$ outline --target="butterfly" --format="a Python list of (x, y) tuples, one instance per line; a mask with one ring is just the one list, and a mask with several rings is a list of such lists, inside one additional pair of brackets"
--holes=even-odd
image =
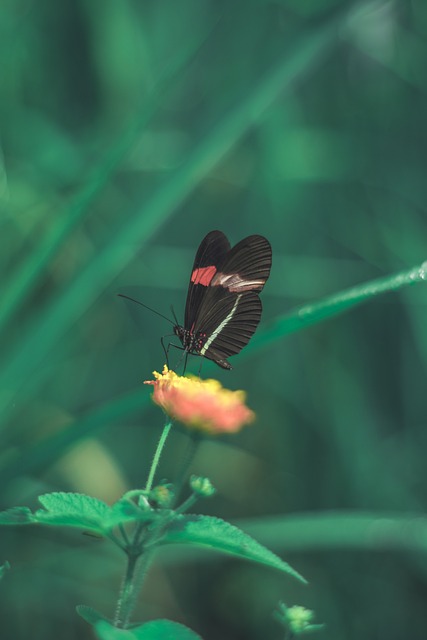
[(239, 353), (248, 343), (261, 320), (262, 306), (259, 295), (269, 277), (272, 261), (272, 249), (267, 239), (259, 235), (252, 235), (245, 238), (232, 248), (226, 236), (221, 231), (215, 230), (207, 234), (198, 248), (191, 273), (187, 296), (183, 326), (176, 323), (173, 329), (187, 355), (191, 354), (208, 358), (224, 369), (233, 369), (226, 359)]
[[(152, 311), (172, 324), (174, 333), (179, 339), (186, 357), (190, 354), (200, 356), (211, 360), (224, 369), (233, 369), (226, 359), (237, 354), (246, 346), (254, 333), (261, 319), (262, 307), (259, 295), (269, 277), (272, 261), (272, 252), (270, 244), (267, 239), (259, 235), (252, 235), (245, 238), (232, 248), (226, 236), (221, 231), (215, 230), (207, 234), (198, 248), (191, 273), (187, 296), (184, 319), (184, 324), (180, 325), (175, 316), (175, 323), (165, 316), (135, 299), (123, 294), (118, 294)], [(169, 348), (176, 345), (170, 344), (166, 348), (163, 337), (161, 341), (167, 360)]]

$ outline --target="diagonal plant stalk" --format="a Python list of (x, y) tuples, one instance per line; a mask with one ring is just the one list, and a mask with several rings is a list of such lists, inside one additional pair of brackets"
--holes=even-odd
[(174, 77), (184, 69), (194, 55), (203, 44), (208, 34), (204, 32), (192, 41), (190, 37), (187, 43), (183, 43), (180, 53), (173, 57), (159, 77), (135, 118), (114, 141), (108, 151), (91, 173), (87, 180), (65, 207), (63, 212), (57, 215), (50, 229), (33, 250), (14, 276), (8, 279), (0, 292), (2, 303), (0, 309), (0, 331), (4, 328), (31, 289), (57, 254), (72, 232), (90, 211), (90, 206), (109, 181), (121, 162), (157, 111), (160, 94)]
[(327, 297), (317, 302), (303, 305), (289, 313), (279, 317), (266, 328), (255, 335), (242, 357), (252, 352), (261, 349), (286, 335), (290, 334), (344, 312), (381, 294), (395, 291), (408, 286), (427, 281), (427, 261), (409, 269), (355, 286)]

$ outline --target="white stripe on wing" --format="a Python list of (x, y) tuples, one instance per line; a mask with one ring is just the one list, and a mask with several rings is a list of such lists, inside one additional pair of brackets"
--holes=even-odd
[(217, 338), (220, 333), (233, 317), (237, 309), (239, 301), (242, 295), (242, 293), (236, 297), (236, 300), (232, 308), (228, 314), (225, 318), (208, 338), (203, 347), (200, 351), (200, 355), (204, 356), (214, 340)]

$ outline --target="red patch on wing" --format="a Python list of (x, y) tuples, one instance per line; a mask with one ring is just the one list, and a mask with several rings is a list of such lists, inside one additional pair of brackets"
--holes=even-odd
[(204, 286), (209, 286), (210, 283), (216, 272), (216, 266), (209, 266), (207, 267), (196, 268), (192, 273), (191, 277), (191, 281), (195, 284), (200, 284)]

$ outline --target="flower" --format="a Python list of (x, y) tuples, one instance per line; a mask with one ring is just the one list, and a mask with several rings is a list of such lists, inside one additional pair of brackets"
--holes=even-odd
[(144, 382), (154, 386), (153, 401), (160, 406), (171, 417), (178, 420), (190, 428), (210, 434), (233, 433), (238, 431), (246, 424), (254, 420), (255, 415), (245, 404), (245, 393), (241, 391), (233, 391), (223, 388), (219, 381), (213, 379), (202, 380), (193, 376), (185, 377), (177, 375), (165, 365), (162, 374), (153, 371), (154, 380)]

